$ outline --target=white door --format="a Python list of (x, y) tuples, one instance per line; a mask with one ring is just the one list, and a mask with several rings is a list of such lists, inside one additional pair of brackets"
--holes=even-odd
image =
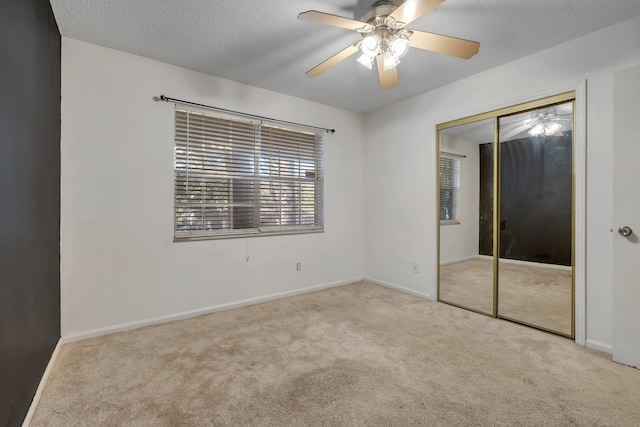
[[(613, 192), (613, 256), (614, 260), (613, 307), (613, 360), (620, 363), (640, 367), (640, 190), (640, 134), (639, 130), (640, 114), (640, 65), (618, 71), (614, 75), (614, 120), (613, 165), (614, 169)], [(631, 230), (630, 236), (622, 236)]]

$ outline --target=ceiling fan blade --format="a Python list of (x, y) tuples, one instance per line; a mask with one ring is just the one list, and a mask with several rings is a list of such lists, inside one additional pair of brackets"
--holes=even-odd
[(361, 29), (367, 25), (366, 23), (359, 21), (346, 18), (339, 16), (317, 11), (313, 10), (303, 12), (298, 15), (298, 19), (333, 26), (354, 30)]
[(394, 67), (388, 70), (383, 70), (383, 58), (381, 54), (376, 57), (377, 63), (378, 71), (380, 82), (381, 87), (386, 90), (392, 89), (397, 85), (398, 81), (397, 71), (397, 67)]
[(315, 67), (306, 72), (306, 75), (310, 77), (315, 77), (324, 72), (355, 53), (359, 50), (360, 41), (357, 41), (321, 63)]
[(409, 37), (410, 46), (422, 49), (436, 52), (464, 59), (469, 59), (478, 52), (480, 44), (477, 42), (426, 32), (411, 30), (414, 33)]
[(507, 141), (525, 131), (531, 128), (531, 126), (525, 123), (520, 125), (509, 131), (500, 136), (500, 141), (503, 141), (501, 142)]
[(408, 24), (436, 7), (446, 0), (407, 0), (391, 13), (391, 17), (397, 21), (405, 24)]

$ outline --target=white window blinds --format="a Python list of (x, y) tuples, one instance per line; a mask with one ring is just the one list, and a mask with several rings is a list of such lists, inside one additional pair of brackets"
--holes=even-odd
[(266, 125), (261, 123), (213, 116), (199, 112), (175, 109), (175, 239), (231, 237), (265, 234), (283, 234), (322, 231), (322, 143), (321, 134)]
[(460, 184), (460, 158), (445, 155), (441, 153), (440, 162), (440, 221), (459, 221), (459, 206)]

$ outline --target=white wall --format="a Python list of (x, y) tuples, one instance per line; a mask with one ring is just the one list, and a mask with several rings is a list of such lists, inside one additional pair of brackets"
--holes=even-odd
[[(614, 70), (640, 63), (640, 16), (630, 20), (471, 77), (370, 114), (364, 118), (367, 135), (366, 156), (365, 220), (367, 229), (365, 251), (365, 275), (377, 281), (395, 284), (435, 298), (437, 289), (436, 262), (437, 245), (435, 124), (481, 112), (488, 109), (508, 105), (522, 99), (578, 84), (581, 79), (587, 79), (587, 230), (586, 243), (587, 257), (586, 284), (587, 345), (605, 350), (610, 348), (612, 336), (612, 239), (610, 231), (612, 224), (612, 78)], [(420, 274), (411, 273), (411, 261), (420, 262), (423, 267)]]
[[(92, 332), (184, 312), (323, 285), (352, 281), (363, 278), (364, 136), (362, 116), (330, 107), (186, 70), (181, 68), (66, 38), (63, 42), (62, 93), (61, 256), (62, 338), (86, 336)], [(165, 102), (154, 102), (152, 98), (160, 94), (239, 111), (336, 129), (336, 134), (325, 136), (325, 233), (317, 234), (178, 243), (173, 242), (173, 105)], [(302, 262), (302, 271), (296, 271), (296, 262)]]
[(467, 156), (460, 159), (460, 224), (440, 225), (440, 262), (444, 263), (457, 261), (475, 257), (479, 252), (479, 196), (480, 192), (479, 175), (480, 166), (479, 144), (440, 132), (441, 146), (442, 151)]

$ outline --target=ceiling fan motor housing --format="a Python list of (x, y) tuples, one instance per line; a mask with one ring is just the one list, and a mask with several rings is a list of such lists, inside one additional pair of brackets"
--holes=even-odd
[(368, 23), (372, 25), (377, 26), (374, 21), (381, 18), (383, 20), (392, 13), (397, 7), (387, 1), (379, 1), (373, 4), (372, 10), (365, 14), (360, 20), (363, 22)]

